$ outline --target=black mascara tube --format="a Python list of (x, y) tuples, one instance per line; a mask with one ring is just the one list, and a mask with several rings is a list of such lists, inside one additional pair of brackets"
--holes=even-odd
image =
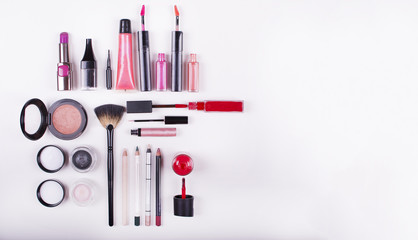
[(182, 65), (183, 57), (182, 59), (183, 45), (183, 32), (181, 31), (172, 31), (172, 37), (171, 64), (171, 88), (173, 92), (178, 92), (182, 91)]
[(150, 57), (149, 42), (149, 38), (148, 31), (138, 31), (138, 35), (137, 33), (138, 39), (139, 64), (140, 72), (140, 90), (143, 91), (150, 91), (152, 90), (151, 81), (151, 72)]

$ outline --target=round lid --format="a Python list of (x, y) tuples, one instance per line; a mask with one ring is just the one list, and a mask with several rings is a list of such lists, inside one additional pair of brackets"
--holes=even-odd
[[(37, 140), (42, 137), (46, 130), (48, 124), (47, 121), (48, 112), (45, 105), (40, 99), (34, 98), (35, 99), (31, 99), (25, 103), (21, 111), (20, 120), (20, 124), (22, 132), (24, 136), (31, 140)], [(41, 120), (40, 125), (38, 129), (35, 133), (31, 134), (27, 133), (25, 127), (25, 118), (26, 108), (31, 105), (35, 105), (39, 110), (41, 115)]]
[(37, 162), (39, 167), (44, 171), (48, 173), (53, 173), (57, 172), (64, 166), (65, 162), (65, 154), (63, 150), (57, 146), (53, 145), (49, 145), (42, 147), (39, 151), (37, 155)]
[(56, 180), (49, 179), (44, 181), (38, 186), (37, 191), (37, 197), (40, 203), (45, 206), (48, 207), (55, 207), (57, 206), (64, 200), (65, 196), (65, 189), (63, 184)]

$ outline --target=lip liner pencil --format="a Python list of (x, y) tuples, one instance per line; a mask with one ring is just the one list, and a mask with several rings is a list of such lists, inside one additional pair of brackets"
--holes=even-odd
[(128, 225), (128, 177), (128, 160), (127, 151), (128, 150), (124, 149), (122, 157), (122, 224), (124, 225)]
[(161, 170), (161, 153), (159, 148), (158, 147), (156, 154), (156, 226), (161, 226), (161, 207), (160, 188)]
[(150, 145), (147, 146), (146, 157), (146, 190), (145, 209), (145, 224), (146, 226), (150, 226), (151, 224), (151, 149)]
[(135, 226), (140, 226), (140, 154), (138, 146), (136, 147), (135, 156), (135, 215), (134, 220)]

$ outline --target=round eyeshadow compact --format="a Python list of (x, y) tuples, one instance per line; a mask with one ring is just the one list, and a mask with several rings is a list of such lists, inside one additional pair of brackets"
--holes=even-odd
[(96, 156), (95, 152), (91, 149), (87, 147), (79, 147), (75, 149), (74, 149), (71, 154), (70, 159), (71, 164), (74, 169), (79, 172), (87, 172), (91, 170), (94, 166), (96, 162)]
[[(34, 98), (26, 102), (22, 109), (20, 117), (20, 125), (23, 133), (29, 140), (37, 140), (42, 137), (46, 130), (48, 128), (52, 134), (58, 138), (65, 140), (71, 140), (81, 136), (87, 125), (87, 113), (80, 103), (71, 99), (63, 99), (56, 102), (48, 109), (46, 107), (44, 103), (39, 99)], [(26, 108), (32, 104), (38, 108), (41, 115), (41, 122), (37, 131), (32, 134), (26, 132), (25, 125), (25, 118)]]
[(58, 206), (64, 199), (65, 197), (65, 190), (64, 185), (60, 182), (56, 180), (49, 179), (44, 181), (38, 186), (36, 193), (37, 193), (37, 197), (40, 203), (45, 206), (48, 207), (54, 207)]

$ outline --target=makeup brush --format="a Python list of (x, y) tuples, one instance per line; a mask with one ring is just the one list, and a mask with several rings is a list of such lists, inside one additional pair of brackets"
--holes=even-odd
[(96, 115), (102, 125), (107, 131), (107, 142), (108, 152), (107, 165), (108, 187), (108, 208), (109, 222), (109, 226), (113, 226), (113, 188), (114, 172), (113, 149), (113, 132), (116, 127), (122, 118), (125, 111), (125, 107), (117, 105), (109, 104), (105, 104), (107, 105), (102, 105), (94, 109)]

